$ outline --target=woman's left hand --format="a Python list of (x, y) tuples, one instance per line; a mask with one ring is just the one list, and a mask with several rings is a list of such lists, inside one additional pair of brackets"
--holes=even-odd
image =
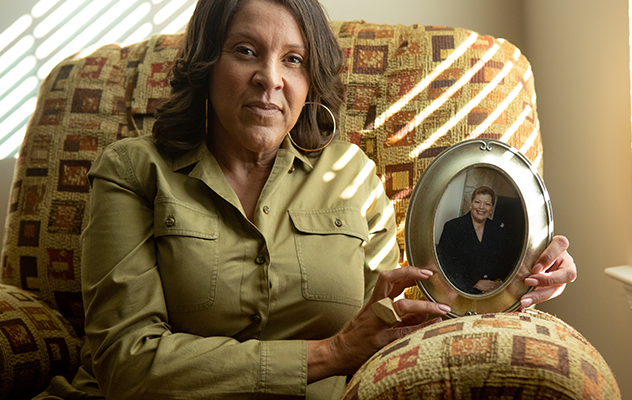
[(549, 245), (540, 256), (530, 271), (531, 275), (524, 280), (525, 285), (537, 288), (521, 297), (521, 311), (534, 304), (540, 303), (558, 296), (564, 291), (566, 284), (575, 281), (577, 274), (577, 270), (573, 259), (567, 251), (569, 244), (568, 238), (562, 236), (555, 236)]

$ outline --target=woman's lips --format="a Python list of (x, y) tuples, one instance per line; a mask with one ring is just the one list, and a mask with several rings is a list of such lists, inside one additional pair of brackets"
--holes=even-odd
[(272, 103), (268, 103), (257, 102), (253, 103), (246, 104), (246, 108), (258, 115), (266, 117), (270, 117), (276, 115), (281, 112), (280, 107)]

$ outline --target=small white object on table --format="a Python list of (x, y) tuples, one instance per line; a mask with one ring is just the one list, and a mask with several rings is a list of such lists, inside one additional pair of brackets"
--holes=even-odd
[(632, 310), (632, 266), (623, 265), (625, 266), (619, 266), (607, 268), (605, 270), (605, 274), (623, 283), (624, 288), (627, 294), (629, 305)]

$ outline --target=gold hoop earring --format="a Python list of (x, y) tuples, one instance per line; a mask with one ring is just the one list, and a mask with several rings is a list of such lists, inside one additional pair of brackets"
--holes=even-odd
[(309, 152), (313, 152), (321, 150), (325, 148), (332, 142), (335, 135), (336, 129), (336, 121), (333, 113), (328, 107), (321, 103), (313, 102), (305, 102), (305, 105), (310, 104), (315, 104), (324, 107), (330, 115), (332, 119), (333, 123), (333, 128), (332, 133), (328, 142), (324, 145), (318, 148), (314, 149), (307, 149), (300, 146), (293, 140), (289, 131), (287, 135), (293, 145), (297, 148), (304, 151)]

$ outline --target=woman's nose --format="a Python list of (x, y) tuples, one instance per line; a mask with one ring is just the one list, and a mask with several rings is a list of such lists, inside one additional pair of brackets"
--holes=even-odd
[(271, 91), (279, 89), (283, 87), (283, 73), (280, 65), (272, 61), (266, 61), (259, 64), (254, 74), (253, 79), (254, 84), (262, 87), (266, 91)]

